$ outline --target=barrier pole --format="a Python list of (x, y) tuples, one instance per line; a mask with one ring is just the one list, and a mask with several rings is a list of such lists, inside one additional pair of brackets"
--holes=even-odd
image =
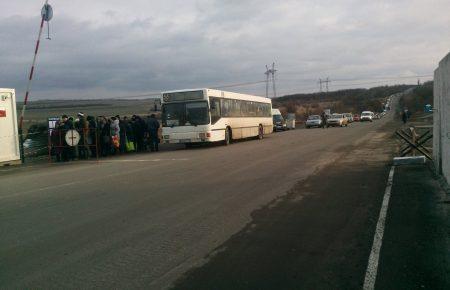
[[(29, 93), (31, 89), (31, 85), (36, 61), (40, 43), (40, 41), (43, 29), (44, 21), (44, 15), (41, 15), (41, 22), (37, 41), (36, 43), (34, 55), (31, 68), (28, 79), (24, 101), (22, 108), (19, 125), (20, 152), (22, 163), (26, 162), (25, 161), (23, 142), (23, 121), (26, 108), (29, 96)], [(49, 0), (45, 0), (45, 5), (47, 5)]]

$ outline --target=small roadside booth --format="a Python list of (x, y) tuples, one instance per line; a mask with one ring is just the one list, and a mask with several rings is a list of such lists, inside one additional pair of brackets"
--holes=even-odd
[(17, 118), (16, 103), (15, 89), (10, 89), (0, 88), (0, 165), (17, 164), (21, 163), (20, 156), (19, 142)]
[(294, 113), (289, 113), (287, 116), (286, 121), (286, 125), (287, 129), (291, 130), (294, 129), (295, 129), (296, 123), (296, 117)]

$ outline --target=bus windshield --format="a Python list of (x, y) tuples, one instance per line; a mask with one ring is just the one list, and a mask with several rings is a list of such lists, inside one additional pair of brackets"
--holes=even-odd
[(207, 102), (203, 101), (197, 102), (175, 103), (168, 104), (164, 104), (162, 110), (162, 116), (163, 126), (174, 127), (174, 126), (199, 125), (204, 125), (209, 124), (209, 120), (208, 107)]
[(191, 102), (185, 104), (186, 120), (186, 125), (190, 124), (191, 125), (204, 125), (209, 123), (207, 102)]

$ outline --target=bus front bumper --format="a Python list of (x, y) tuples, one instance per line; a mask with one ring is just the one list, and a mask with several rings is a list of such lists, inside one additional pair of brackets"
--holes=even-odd
[(175, 133), (163, 135), (163, 143), (167, 144), (192, 143), (196, 143), (207, 142), (211, 141), (211, 133), (207, 132), (203, 133), (191, 134), (182, 134), (184, 133), (178, 134)]

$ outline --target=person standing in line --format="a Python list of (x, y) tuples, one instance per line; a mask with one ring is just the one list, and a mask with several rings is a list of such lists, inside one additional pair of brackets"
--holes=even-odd
[(90, 151), (88, 143), (88, 137), (89, 125), (84, 115), (84, 113), (80, 112), (78, 114), (79, 121), (76, 124), (76, 128), (78, 131), (80, 135), (80, 139), (78, 149), (79, 147), (79, 158), (82, 159), (89, 159)]
[(133, 132), (134, 134), (136, 151), (140, 152), (144, 150), (144, 145), (145, 125), (145, 121), (143, 125), (143, 120), (138, 116), (137, 115), (133, 115)]
[(131, 120), (130, 124), (133, 137), (133, 141), (136, 153), (138, 150), (138, 140), (137, 135), (138, 133), (136, 115), (133, 115), (131, 119)]
[(62, 114), (62, 120), (59, 126), (59, 135), (60, 140), (57, 142), (59, 142), (59, 146), (63, 146), (61, 152), (62, 150), (62, 161), (66, 162), (67, 160), (68, 162), (71, 157), (71, 148), (67, 143), (65, 139), (66, 134), (69, 130), (73, 128), (70, 123), (68, 116), (64, 114), (63, 116)]
[(116, 115), (116, 117), (119, 122), (119, 130), (120, 144), (119, 149), (120, 153), (125, 153), (126, 151), (126, 144), (127, 140), (126, 135), (126, 125), (124, 119), (122, 120), (119, 115)]
[(104, 126), (103, 118), (102, 116), (98, 116), (96, 119), (97, 126), (96, 133), (98, 144), (97, 143), (99, 155), (102, 155), (103, 149), (104, 143), (103, 145), (102, 134), (102, 130)]
[(114, 153), (115, 154), (119, 152), (120, 146), (120, 130), (119, 121), (116, 117), (112, 117), (111, 120), (111, 134), (112, 146), (112, 150)]
[(158, 131), (160, 125), (154, 114), (152, 114), (148, 117), (147, 122), (147, 128), (149, 135), (149, 141), (150, 149), (152, 152), (157, 151), (159, 151), (159, 145), (158, 147), (159, 142)]
[(147, 125), (145, 120), (139, 116), (138, 117), (139, 127), (139, 131), (141, 143), (141, 151), (147, 151), (148, 148), (147, 147), (148, 143), (146, 138), (147, 129)]
[[(134, 151), (136, 151), (136, 148), (134, 147), (135, 143), (135, 141), (133, 132), (132, 121), (131, 121), (125, 116), (123, 119), (125, 131), (126, 139), (127, 142), (132, 142), (133, 144)], [(127, 148), (127, 153), (128, 151), (128, 146)], [(130, 150), (131, 152), (131, 149)]]
[(111, 152), (111, 137), (110, 120), (103, 116), (102, 120), (103, 126), (101, 131), (102, 141), (103, 141), (102, 148), (102, 154), (104, 157), (109, 155)]
[(92, 158), (96, 158), (97, 156), (98, 149), (97, 148), (93, 149), (94, 145), (96, 148), (98, 145), (97, 134), (96, 136), (97, 128), (97, 123), (94, 117), (92, 116), (88, 116), (87, 118), (88, 126), (88, 130), (87, 134), (88, 138), (87, 137), (87, 142), (91, 155)]
[(65, 140), (63, 140), (64, 133), (63, 132), (64, 122), (67, 121), (67, 116), (63, 114), (60, 121), (57, 121), (54, 128), (50, 130), (50, 136), (51, 154), (55, 156), (57, 162), (60, 162), (64, 160), (64, 151), (66, 144), (65, 145)]

